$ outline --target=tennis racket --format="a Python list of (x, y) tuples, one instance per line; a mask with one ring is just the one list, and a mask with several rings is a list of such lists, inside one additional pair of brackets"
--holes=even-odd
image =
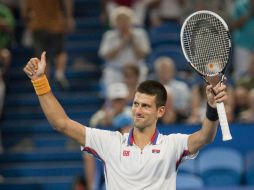
[[(231, 44), (228, 26), (224, 20), (220, 16), (213, 12), (205, 10), (195, 12), (188, 17), (184, 22), (182, 26), (180, 36), (182, 49), (185, 57), (190, 64), (204, 79), (206, 83), (214, 85), (218, 84), (219, 82), (223, 82), (225, 70), (230, 58), (231, 48)], [(223, 141), (226, 141), (232, 139), (230, 132), (225, 110), (224, 103), (217, 103), (217, 109), (223, 137)]]

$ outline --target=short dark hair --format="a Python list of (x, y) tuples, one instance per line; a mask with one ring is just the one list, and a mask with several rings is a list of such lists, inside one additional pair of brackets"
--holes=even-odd
[(139, 86), (137, 88), (137, 92), (138, 92), (150, 95), (156, 96), (156, 104), (157, 108), (163, 106), (165, 106), (167, 99), (167, 92), (164, 86), (160, 83), (156, 81), (152, 80), (147, 80), (139, 84)]

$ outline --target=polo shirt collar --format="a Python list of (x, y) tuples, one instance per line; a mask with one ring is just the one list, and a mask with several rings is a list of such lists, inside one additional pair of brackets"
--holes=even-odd
[[(156, 127), (156, 129), (150, 141), (153, 145), (156, 145), (157, 143), (157, 141), (159, 133), (158, 129)], [(129, 133), (128, 138), (128, 145), (133, 145), (134, 143), (134, 135), (133, 134), (134, 128), (132, 128)]]

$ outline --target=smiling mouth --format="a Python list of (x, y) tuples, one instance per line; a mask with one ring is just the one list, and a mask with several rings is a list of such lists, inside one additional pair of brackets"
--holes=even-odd
[(143, 119), (145, 118), (141, 116), (137, 116), (134, 118), (139, 119)]

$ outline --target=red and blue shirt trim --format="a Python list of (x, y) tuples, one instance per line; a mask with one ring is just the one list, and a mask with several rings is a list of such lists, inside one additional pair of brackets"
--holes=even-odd
[[(156, 129), (151, 139), (151, 143), (154, 145), (158, 144), (157, 143), (157, 141), (159, 134), (159, 133), (158, 129)], [(133, 145), (134, 143), (134, 139), (133, 132), (134, 128), (133, 127), (129, 133), (128, 140), (128, 145)]]

